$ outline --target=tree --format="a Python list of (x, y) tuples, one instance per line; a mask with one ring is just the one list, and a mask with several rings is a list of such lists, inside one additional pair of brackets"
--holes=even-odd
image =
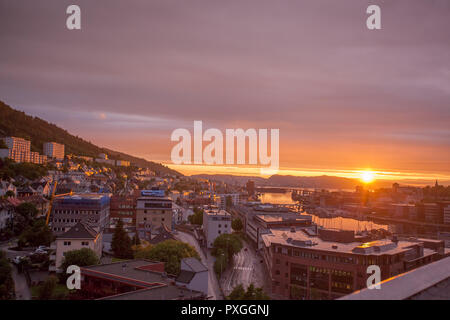
[(38, 299), (41, 300), (49, 300), (53, 298), (54, 297), (54, 293), (58, 282), (58, 280), (55, 276), (51, 276), (46, 279), (46, 281), (39, 287), (38, 294)]
[(157, 261), (165, 262), (165, 272), (169, 274), (178, 275), (180, 271), (180, 267), (181, 261), (184, 258), (195, 257), (193, 258), (201, 259), (200, 258), (195, 248), (188, 244), (180, 241), (172, 240), (167, 240), (157, 244), (152, 247), (148, 248), (138, 249), (135, 254), (135, 258), (142, 259), (142, 258)]
[(36, 216), (38, 212), (38, 211), (35, 205), (31, 203), (25, 202), (23, 203), (22, 203), (16, 207), (16, 212), (17, 214), (14, 221), (14, 230), (16, 234), (20, 234), (22, 232), (28, 227), (29, 227)]
[(132, 240), (132, 244), (137, 246), (141, 244), (141, 243), (137, 230), (135, 234), (136, 235), (134, 235)]
[(132, 244), (131, 240), (126, 232), (123, 227), (123, 223), (120, 218), (115, 228), (111, 245), (111, 248), (116, 258), (125, 259), (130, 259), (133, 257)]
[(42, 218), (38, 220), (34, 221), (32, 226), (28, 227), (23, 231), (19, 237), (18, 246), (20, 247), (24, 247), (28, 245), (31, 246), (37, 246), (42, 245), (49, 246), (54, 239), (53, 233)]
[(14, 197), (15, 195), (13, 191), (12, 190), (8, 190), (5, 194), (5, 198), (7, 198)]
[(252, 282), (248, 287), (246, 291), (245, 290), (241, 283), (233, 289), (229, 296), (227, 296), (227, 300), (269, 300), (270, 298), (264, 291), (262, 288), (256, 288)]
[(5, 253), (2, 251), (0, 251), (0, 300), (9, 300), (14, 298), (14, 282), (12, 276), (12, 271), (11, 266), (6, 257)]
[(243, 227), (243, 224), (241, 219), (239, 218), (237, 218), (232, 221), (232, 227), (234, 231), (238, 232), (242, 231)]
[(64, 255), (64, 257), (60, 267), (61, 270), (63, 270), (62, 274), (65, 275), (65, 272), (70, 265), (75, 265), (81, 267), (86, 266), (95, 265), (99, 263), (99, 259), (93, 250), (86, 248), (81, 248), (83, 249), (67, 251)]
[(194, 210), (194, 214), (189, 216), (188, 219), (191, 224), (202, 225), (203, 223), (203, 209), (200, 209), (196, 207), (194, 207), (193, 212)]
[(213, 244), (212, 255), (217, 256), (222, 252), (228, 253), (227, 254), (229, 259), (230, 259), (234, 256), (233, 255), (237, 253), (242, 249), (243, 245), (241, 239), (235, 234), (223, 234), (218, 237), (215, 240)]
[(214, 270), (216, 274), (220, 277), (222, 274), (224, 270), (225, 272), (228, 262), (228, 254), (222, 250), (219, 251), (221, 252), (217, 252), (216, 259), (214, 263)]

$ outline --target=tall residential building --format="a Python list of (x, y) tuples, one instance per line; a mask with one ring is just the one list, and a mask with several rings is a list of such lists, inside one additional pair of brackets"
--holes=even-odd
[(4, 137), (3, 140), (10, 151), (9, 153), (9, 157), (16, 162), (31, 162), (31, 142), (22, 138), (14, 137)]
[(95, 229), (100, 232), (109, 227), (110, 209), (110, 199), (109, 195), (103, 194), (75, 194), (56, 198), (53, 203), (50, 221), (50, 227), (56, 235), (64, 233), (79, 222), (82, 222)]
[(47, 157), (36, 152), (31, 152), (31, 142), (22, 138), (14, 137), (7, 137), (3, 139), (8, 149), (2, 149), (0, 156), (9, 158), (19, 163), (24, 162), (29, 162), (37, 164), (45, 164), (47, 161)]
[(136, 227), (142, 229), (150, 229), (157, 228), (164, 224), (168, 230), (172, 230), (172, 200), (165, 196), (164, 190), (143, 190), (140, 197), (137, 199), (136, 212)]
[(203, 231), (204, 231), (207, 248), (212, 248), (215, 239), (222, 234), (227, 234), (231, 233), (231, 226), (232, 218), (231, 214), (224, 210), (212, 209), (205, 209), (203, 216)]
[(43, 147), (44, 151), (44, 155), (49, 156), (47, 157), (52, 158), (60, 160), (64, 159), (65, 152), (65, 148), (63, 144), (61, 144), (54, 142), (46, 142)]

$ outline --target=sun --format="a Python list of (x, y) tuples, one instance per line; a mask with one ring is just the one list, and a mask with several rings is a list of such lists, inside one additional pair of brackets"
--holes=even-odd
[(375, 173), (371, 171), (364, 171), (362, 172), (361, 173), (361, 180), (365, 183), (370, 183), (374, 181), (375, 179)]

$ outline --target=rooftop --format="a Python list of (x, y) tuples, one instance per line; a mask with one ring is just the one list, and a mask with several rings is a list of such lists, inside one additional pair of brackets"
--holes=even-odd
[(98, 233), (97, 231), (85, 224), (81, 222), (78, 222), (78, 223), (68, 230), (68, 231), (61, 235), (56, 238), (58, 239), (94, 239), (97, 237)]
[[(417, 245), (417, 242), (403, 241), (399, 241), (395, 243), (390, 240), (381, 240), (364, 243), (358, 242), (343, 243), (331, 241), (325, 241), (317, 236), (311, 236), (304, 232), (302, 228), (284, 228), (280, 229), (270, 229), (270, 233), (262, 235), (263, 242), (266, 246), (270, 246), (271, 243), (302, 248), (309, 248), (317, 250), (353, 254), (369, 254), (373, 255), (392, 254), (410, 250), (409, 246)], [(295, 233), (291, 231), (295, 229)]]
[(343, 300), (403, 300), (407, 299), (416, 300), (450, 300), (450, 257), (448, 257), (426, 265), (383, 281), (380, 284), (381, 289), (365, 289), (357, 291), (339, 299)]

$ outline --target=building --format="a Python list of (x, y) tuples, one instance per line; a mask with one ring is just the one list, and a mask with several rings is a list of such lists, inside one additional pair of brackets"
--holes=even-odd
[(231, 226), (232, 218), (231, 214), (224, 210), (214, 209), (205, 209), (203, 215), (203, 231), (205, 235), (206, 244), (208, 248), (212, 248), (215, 239), (222, 234), (227, 234), (231, 233)]
[(65, 153), (65, 145), (54, 142), (47, 142), (43, 144), (44, 155), (45, 155), (50, 158), (60, 160), (64, 159)]
[(315, 233), (308, 229), (298, 229), (293, 227), (285, 230), (280, 229), (272, 230), (270, 234), (262, 235), (265, 247), (263, 256), (272, 279), (272, 294), (287, 299), (335, 299), (361, 289), (365, 288), (368, 276), (367, 269), (369, 265), (378, 265), (381, 270), (381, 279), (384, 280), (398, 275), (441, 258), (439, 253), (431, 249), (425, 248), (424, 243), (419, 241), (390, 240), (386, 239), (366, 242), (361, 241), (347, 231), (320, 229)]
[(116, 160), (116, 166), (121, 166), (128, 167), (130, 166), (130, 162), (129, 161), (121, 160)]
[(413, 204), (392, 204), (390, 205), (391, 209), (391, 216), (397, 218), (407, 219), (412, 220), (417, 220), (418, 216), (418, 212), (417, 207)]
[(201, 300), (206, 299), (206, 295), (202, 292), (189, 289), (184, 286), (177, 285), (175, 279), (164, 272), (164, 262), (153, 262), (146, 260), (131, 260), (127, 261), (84, 267), (81, 268), (81, 295), (86, 299), (113, 300)]
[(439, 223), (439, 205), (436, 203), (426, 203), (423, 205), (424, 211), (425, 221), (431, 223)]
[[(241, 203), (241, 194), (237, 193), (231, 193), (229, 194), (219, 194), (216, 201), (219, 208), (222, 209), (227, 209), (227, 201), (230, 201), (230, 205), (234, 205), (233, 206), (237, 205)], [(226, 200), (229, 199), (231, 200)]]
[(163, 224), (166, 226), (168, 230), (172, 230), (172, 200), (165, 196), (164, 190), (143, 190), (140, 197), (137, 199), (136, 212), (136, 227), (140, 229), (148, 229), (157, 228)]
[(115, 226), (118, 220), (121, 219), (125, 227), (136, 227), (136, 204), (138, 196), (134, 195), (113, 195), (110, 200), (110, 223), (112, 227)]
[(95, 252), (98, 258), (101, 258), (102, 254), (102, 233), (95, 230), (82, 222), (78, 222), (66, 232), (57, 237), (52, 248), (55, 248), (55, 253), (50, 256), (51, 263), (49, 270), (52, 271), (62, 272), (65, 270), (60, 270), (61, 262), (62, 264), (66, 252), (74, 250), (79, 250), (84, 248), (88, 248)]
[(450, 225), (450, 204), (448, 204), (448, 205), (444, 207), (443, 212), (444, 216), (443, 220), (444, 224), (446, 224)]
[(342, 297), (340, 300), (450, 300), (450, 267), (450, 256), (443, 259), (418, 268), (382, 282), (379, 290), (371, 290), (367, 288)]
[(188, 289), (204, 293), (206, 295), (208, 295), (208, 271), (207, 267), (202, 264), (198, 259), (194, 258), (185, 258), (181, 260), (180, 273), (176, 279), (176, 284), (182, 287), (186, 287)]
[(22, 162), (31, 162), (31, 142), (22, 138), (14, 137), (7, 137), (2, 139), (9, 150), (9, 158), (19, 163)]
[(109, 227), (110, 209), (110, 199), (109, 195), (103, 194), (75, 194), (59, 197), (54, 199), (50, 219), (50, 226), (55, 234), (62, 234), (79, 222), (83, 222), (92, 228), (100, 232)]
[(3, 140), (8, 149), (2, 149), (0, 156), (5, 158), (6, 157), (11, 159), (18, 163), (25, 162), (29, 162), (37, 164), (45, 164), (47, 161), (47, 157), (36, 152), (31, 152), (31, 142), (22, 138), (14, 137), (4, 137)]
[(247, 181), (246, 186), (247, 192), (249, 196), (253, 196), (255, 193), (255, 182), (252, 180), (248, 180), (248, 183)]

